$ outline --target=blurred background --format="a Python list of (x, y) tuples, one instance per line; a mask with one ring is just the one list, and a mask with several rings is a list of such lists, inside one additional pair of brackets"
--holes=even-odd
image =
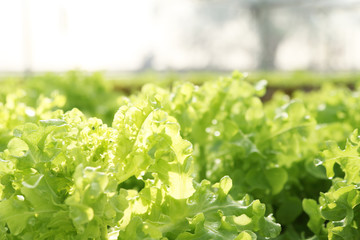
[(320, 72), (332, 72), (336, 71), (357, 72), (360, 68), (360, 1), (350, 0), (175, 0), (134, 0), (130, 1), (112, 0), (11, 0), (0, 0), (0, 71), (1, 75), (18, 74), (28, 74), (42, 72), (61, 72), (73, 69), (79, 69), (87, 71), (103, 71), (110, 74), (129, 72), (142, 72), (147, 70), (162, 71), (215, 71), (219, 72), (236, 70), (245, 71), (295, 71), (302, 70)]

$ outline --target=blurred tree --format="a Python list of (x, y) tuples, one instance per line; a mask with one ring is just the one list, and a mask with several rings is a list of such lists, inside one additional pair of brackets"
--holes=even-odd
[[(308, 11), (315, 5), (325, 1), (322, 0), (237, 0), (250, 10), (258, 34), (259, 44), (258, 68), (264, 70), (273, 70), (276, 68), (275, 63), (278, 48), (285, 37), (293, 31), (294, 31), (299, 24), (308, 25), (308, 26), (314, 24), (311, 20), (312, 11)], [(280, 21), (278, 20), (280, 16)]]
[[(197, 0), (197, 5), (198, 17), (206, 20), (207, 25), (205, 27), (209, 29), (209, 25), (220, 26), (228, 21), (239, 17), (239, 12), (235, 9), (247, 9), (249, 12), (254, 24), (254, 28), (257, 33), (258, 42), (257, 59), (257, 68), (264, 70), (273, 70), (277, 67), (275, 62), (278, 49), (284, 39), (300, 26), (304, 26), (311, 31), (309, 34), (316, 33), (313, 37), (318, 38), (325, 51), (323, 59), (314, 58), (310, 60), (309, 67), (317, 69), (328, 68), (332, 66), (331, 62), (335, 62), (332, 59), (336, 58), (339, 52), (339, 45), (333, 40), (332, 33), (322, 37), (326, 38), (323, 44), (318, 33), (324, 26), (324, 24), (316, 24), (317, 20), (323, 20), (323, 18), (339, 8), (349, 8), (360, 4), (360, 1), (354, 0), (222, 0)], [(196, 38), (198, 41), (194, 40), (194, 44), (201, 44), (205, 47), (209, 44), (202, 35), (202, 31), (197, 31)], [(314, 43), (314, 39), (311, 39), (310, 44)]]
[(265, 1), (257, 1), (252, 4), (248, 5), (255, 23), (258, 34), (260, 46), (260, 50), (258, 68), (266, 70), (271, 70), (275, 68), (275, 59), (278, 47), (281, 41), (284, 37), (287, 32), (280, 28), (274, 23), (272, 15), (272, 6)]

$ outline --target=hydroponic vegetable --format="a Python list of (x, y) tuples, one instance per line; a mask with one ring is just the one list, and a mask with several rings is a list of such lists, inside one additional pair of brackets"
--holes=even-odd
[[(231, 178), (223, 177), (220, 182), (214, 185), (205, 180), (198, 184), (192, 181), (192, 144), (180, 137), (178, 124), (175, 119), (156, 107), (156, 103), (147, 101), (137, 106), (123, 105), (117, 113), (112, 127), (107, 127), (101, 120), (93, 118), (88, 119), (76, 109), (60, 116), (56, 119), (42, 120), (38, 124), (30, 123), (20, 126), (14, 130), (15, 138), (11, 139), (6, 150), (1, 154), (0, 227), (2, 239), (105, 239), (110, 238), (129, 239), (188, 239), (205, 238), (224, 239), (233, 238), (242, 239), (258, 237), (263, 238), (274, 238), (280, 233), (280, 225), (275, 223), (273, 217), (265, 215), (265, 206), (257, 200), (252, 201), (247, 197), (240, 201), (233, 200), (228, 194), (232, 186)], [(135, 176), (145, 185), (136, 189), (124, 189), (120, 185)]]
[[(360, 90), (328, 85), (312, 93), (296, 92), (292, 98), (282, 93), (276, 93), (268, 103), (261, 100), (266, 90), (266, 80), (261, 80), (254, 84), (247, 83), (245, 75), (235, 72), (232, 76), (206, 82), (199, 86), (190, 83), (176, 82), (170, 89), (151, 84), (145, 85), (142, 90), (127, 97), (116, 97), (98, 75), (86, 77), (75, 71), (64, 76), (47, 75), (28, 82), (16, 93), (6, 92), (0, 105), (0, 148), (0, 239), (242, 239), (299, 239), (359, 239), (359, 206), (359, 139), (357, 131), (349, 134), (359, 126)], [(46, 85), (45, 79), (59, 79), (58, 86), (61, 95)], [(114, 105), (118, 109), (109, 125), (109, 117), (114, 111)], [(82, 93), (78, 90), (85, 81), (88, 84)], [(79, 78), (79, 87), (70, 87)], [(71, 108), (78, 105), (83, 111)], [(38, 96), (37, 92), (44, 92), (44, 96)]]

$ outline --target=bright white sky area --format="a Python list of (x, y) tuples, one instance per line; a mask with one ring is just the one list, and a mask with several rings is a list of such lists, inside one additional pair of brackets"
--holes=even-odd
[[(236, 17), (218, 24), (208, 23), (204, 17), (200, 19), (195, 0), (176, 0), (172, 1), (162, 0), (42, 0), (0, 0), (0, 72), (19, 71), (29, 68), (33, 71), (65, 71), (71, 69), (117, 71), (133, 71), (145, 66), (147, 62), (151, 62), (151, 66), (157, 70), (176, 69), (202, 69), (206, 68), (250, 70), (256, 68), (259, 43), (254, 26), (248, 12), (238, 9)], [(360, 7), (355, 7), (350, 9), (333, 9), (330, 14), (314, 20), (314, 28), (300, 27), (286, 34), (278, 48), (275, 60), (278, 69), (287, 70), (306, 69), (316, 65), (320, 69), (330, 67), (339, 70), (349, 70), (360, 69)], [(280, 24), (287, 21), (279, 17)]]
[(66, 70), (74, 68), (79, 68), (91, 70), (102, 69), (132, 69), (136, 68), (143, 54), (149, 51), (152, 39), (152, 21), (149, 9), (151, 1), (141, 1), (137, 0), (127, 1), (104, 0), (100, 1), (78, 0), (74, 1), (68, 0), (10, 0), (0, 0), (0, 70), (7, 70), (18, 71), (23, 69), (25, 64), (30, 64), (35, 71), (48, 70)]

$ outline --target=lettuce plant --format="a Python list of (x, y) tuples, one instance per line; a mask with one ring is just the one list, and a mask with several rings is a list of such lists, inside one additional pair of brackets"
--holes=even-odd
[(339, 148), (335, 142), (329, 142), (328, 149), (323, 151), (317, 162), (325, 167), (327, 176), (332, 180), (332, 187), (326, 192), (320, 194), (318, 205), (315, 200), (309, 199), (304, 199), (303, 204), (305, 210), (311, 218), (308, 224), (309, 227), (319, 239), (344, 240), (359, 239), (360, 235), (359, 228), (360, 217), (359, 213), (360, 201), (360, 193), (359, 189), (360, 179), (359, 173), (360, 169), (359, 158), (359, 152), (360, 142), (358, 132), (356, 129), (347, 141), (344, 149)]
[(37, 123), (26, 123), (14, 130), (14, 137), (9, 142), (6, 150), (1, 154), (0, 189), (0, 238), (5, 239), (169, 239), (250, 239), (275, 238), (280, 232), (280, 225), (276, 223), (271, 215), (266, 215), (265, 205), (246, 196), (241, 200), (233, 200), (229, 193), (232, 186), (231, 178), (225, 176), (215, 185), (206, 180), (196, 183), (193, 176), (192, 144), (182, 138), (179, 131), (180, 127), (175, 118), (158, 108), (158, 102), (144, 101), (136, 105), (128, 104), (121, 107), (115, 116), (112, 128), (102, 123), (101, 119), (91, 118), (87, 119), (80, 111), (75, 109), (59, 116), (55, 119), (41, 120)]
[[(279, 240), (356, 239), (360, 237), (359, 230), (359, 139), (357, 131), (347, 140), (349, 133), (359, 125), (359, 91), (328, 85), (313, 93), (296, 92), (293, 98), (277, 92), (269, 102), (262, 102), (266, 86), (265, 79), (251, 85), (242, 74), (235, 72), (233, 76), (205, 82), (200, 87), (190, 83), (176, 83), (170, 88), (162, 88), (154, 84), (146, 84), (140, 92), (127, 97), (115, 98), (103, 84), (99, 75), (87, 77), (73, 71), (64, 77), (52, 76), (60, 81), (58, 87), (65, 95), (54, 92), (49, 98), (30, 94), (43, 90), (48, 95), (52, 91), (41, 76), (38, 85), (30, 80), (25, 90), (7, 94), (0, 103), (0, 223), (0, 239), (222, 239), (275, 239)], [(94, 82), (94, 86), (88, 86), (80, 93), (70, 84), (80, 78), (79, 84)], [(109, 126), (110, 118), (116, 104), (118, 108)], [(77, 102), (82, 111), (75, 108)], [(88, 115), (104, 117), (99, 119)]]

